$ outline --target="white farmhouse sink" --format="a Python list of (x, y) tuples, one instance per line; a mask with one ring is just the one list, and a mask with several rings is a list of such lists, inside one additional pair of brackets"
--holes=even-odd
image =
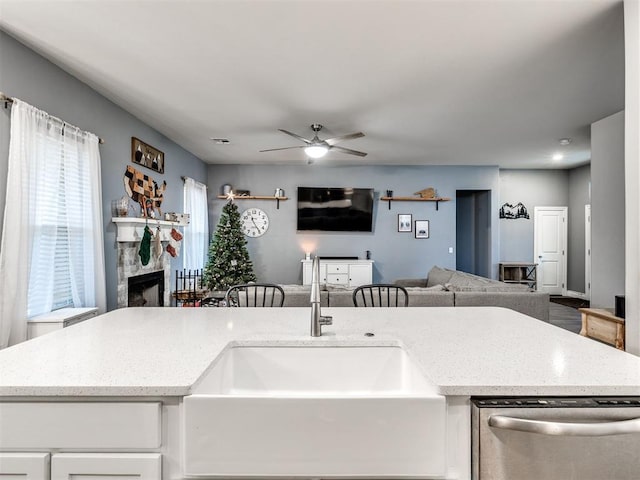
[(445, 398), (440, 396), (401, 347), (312, 347), (232, 346), (225, 350), (183, 403), (185, 476), (253, 477), (334, 477), (357, 476), (369, 478), (443, 477), (445, 472)]

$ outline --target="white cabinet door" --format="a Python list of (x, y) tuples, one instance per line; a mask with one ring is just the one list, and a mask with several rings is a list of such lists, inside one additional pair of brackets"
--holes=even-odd
[(84, 480), (111, 480), (115, 477), (119, 480), (161, 480), (161, 454), (155, 453), (64, 453), (53, 455), (51, 463), (51, 480), (76, 480), (80, 478)]
[(367, 264), (361, 265), (351, 264), (349, 270), (349, 287), (356, 287), (361, 285), (370, 284), (372, 283), (372, 264)]
[[(311, 260), (307, 261), (303, 261), (303, 285), (310, 285), (312, 280), (312, 261)], [(323, 284), (327, 282), (327, 265), (322, 262), (320, 264), (320, 283)]]
[(0, 479), (5, 480), (49, 480), (49, 462), (50, 457), (48, 453), (0, 453)]

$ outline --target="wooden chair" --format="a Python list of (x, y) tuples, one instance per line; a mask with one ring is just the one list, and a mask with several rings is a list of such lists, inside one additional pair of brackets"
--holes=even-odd
[(285, 295), (283, 290), (279, 285), (264, 283), (251, 283), (247, 284), (235, 285), (229, 288), (225, 295), (225, 302), (228, 307), (283, 307)]
[(353, 292), (352, 298), (355, 307), (408, 307), (408, 292), (404, 287), (390, 284), (370, 284), (357, 287)]

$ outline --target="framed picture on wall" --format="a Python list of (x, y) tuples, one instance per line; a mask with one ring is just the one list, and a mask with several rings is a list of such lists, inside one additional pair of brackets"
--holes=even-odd
[(410, 214), (398, 214), (398, 232), (411, 232), (412, 230), (412, 215)]
[(415, 220), (415, 239), (425, 239), (429, 238), (429, 220)]
[(132, 137), (131, 144), (131, 148), (132, 162), (151, 169), (161, 174), (164, 174), (164, 153), (140, 140), (136, 137)]

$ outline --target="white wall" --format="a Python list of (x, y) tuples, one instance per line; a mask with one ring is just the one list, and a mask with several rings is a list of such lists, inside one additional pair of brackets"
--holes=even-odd
[(591, 307), (613, 308), (615, 304), (615, 296), (625, 294), (625, 203), (624, 112), (620, 112), (593, 123), (591, 127), (591, 204), (592, 232), (591, 240), (592, 256)]
[(640, 142), (639, 137), (640, 125), (640, 8), (638, 0), (624, 0), (625, 48), (625, 157), (626, 181), (626, 276), (626, 350), (640, 356), (640, 257), (639, 253), (640, 237), (640, 220), (638, 214), (640, 210)]

